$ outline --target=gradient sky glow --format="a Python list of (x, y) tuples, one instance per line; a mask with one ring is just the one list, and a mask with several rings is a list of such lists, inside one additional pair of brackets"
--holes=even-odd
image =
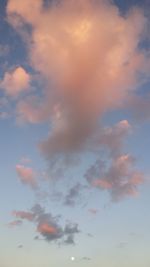
[(150, 34), (149, 30), (150, 16), (150, 0), (144, 0), (6, 0), (0, 0), (0, 123), (1, 131), (0, 146), (1, 150), (0, 157), (1, 166), (0, 171), (1, 182), (0, 193), (1, 198), (0, 205), (1, 216), (0, 225), (0, 267), (74, 267), (150, 267), (149, 249), (150, 243), (150, 214), (149, 210), (150, 194), (149, 161), (150, 135)]

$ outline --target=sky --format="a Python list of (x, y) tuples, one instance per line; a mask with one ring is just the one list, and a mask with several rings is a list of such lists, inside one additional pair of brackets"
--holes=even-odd
[(149, 203), (150, 199), (149, 154), (150, 141), (149, 137), (150, 129), (150, 36), (149, 32), (150, 14), (150, 0), (21, 0), (0, 0), (0, 126), (1, 130), (0, 141), (0, 177), (1, 181), (0, 194), (0, 237), (0, 267), (69, 267), (73, 266), (80, 267), (141, 267), (150, 265), (149, 247), (150, 241), (149, 227), (150, 223)]

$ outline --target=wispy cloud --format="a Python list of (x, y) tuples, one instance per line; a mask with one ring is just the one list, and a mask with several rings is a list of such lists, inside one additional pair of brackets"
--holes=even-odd
[(22, 221), (20, 220), (13, 220), (15, 221), (10, 221), (12, 222), (8, 223), (8, 227), (12, 227), (21, 226), (22, 225)]
[(38, 184), (37, 183), (35, 171), (32, 168), (28, 167), (27, 167), (23, 165), (18, 164), (17, 166), (16, 164), (16, 171), (18, 175), (19, 180), (24, 184), (26, 184), (30, 186), (32, 188), (37, 188)]
[(81, 191), (87, 187), (79, 183), (77, 183), (77, 184), (70, 188), (70, 189), (65, 197), (64, 204), (68, 206), (74, 206), (79, 199), (80, 199), (80, 195)]

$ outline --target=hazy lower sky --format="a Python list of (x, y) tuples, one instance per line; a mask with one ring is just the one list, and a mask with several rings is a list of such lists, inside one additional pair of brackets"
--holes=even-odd
[(75, 267), (148, 267), (150, 263), (149, 249), (150, 243), (150, 215), (149, 211), (150, 191), (149, 165), (150, 131), (150, 37), (149, 33), (150, 17), (150, 2), (145, 0), (45, 0), (0, 0), (0, 125), (1, 129), (0, 148), (0, 173), (1, 181), (0, 194), (1, 198), (0, 205), (1, 216), (0, 225), (0, 267)]

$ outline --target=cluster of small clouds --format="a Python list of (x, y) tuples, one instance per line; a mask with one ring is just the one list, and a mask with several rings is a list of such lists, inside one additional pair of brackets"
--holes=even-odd
[(144, 182), (143, 174), (135, 169), (134, 171), (133, 166), (133, 164), (134, 160), (132, 156), (126, 154), (116, 158), (112, 161), (110, 166), (105, 168), (101, 169), (101, 165), (97, 164), (97, 163), (90, 167), (86, 174), (86, 178), (89, 183), (94, 187), (98, 188), (102, 190), (106, 190), (111, 193), (112, 200), (119, 200), (127, 196), (137, 196), (138, 192), (137, 187)]
[(122, 153), (124, 140), (127, 136), (131, 130), (131, 126), (129, 125), (128, 121), (124, 120), (115, 125), (115, 126), (104, 129), (103, 130), (100, 135), (99, 140), (101, 147), (106, 146), (107, 149), (110, 156), (106, 159), (98, 159), (95, 163), (90, 166), (85, 175), (86, 180), (94, 187), (98, 188), (102, 190), (106, 190), (111, 193), (112, 200), (119, 200), (127, 196), (136, 196), (138, 193), (138, 186), (144, 182), (144, 175), (134, 167), (135, 161), (134, 157), (129, 154)]
[[(64, 227), (62, 227), (59, 223), (60, 216), (54, 216), (50, 213), (46, 213), (44, 209), (40, 205), (36, 204), (30, 211), (13, 211), (13, 216), (17, 219), (9, 223), (9, 226), (16, 226), (21, 225), (24, 220), (28, 221), (29, 222), (35, 223), (36, 227), (36, 232), (42, 236), (44, 240), (48, 241), (49, 242), (54, 241), (59, 243), (60, 244), (68, 244), (73, 245), (75, 244), (74, 237), (75, 239), (75, 234), (77, 234), (80, 232), (78, 228), (78, 224), (69, 222), (66, 223)], [(37, 237), (36, 239), (38, 240), (41, 238)]]

